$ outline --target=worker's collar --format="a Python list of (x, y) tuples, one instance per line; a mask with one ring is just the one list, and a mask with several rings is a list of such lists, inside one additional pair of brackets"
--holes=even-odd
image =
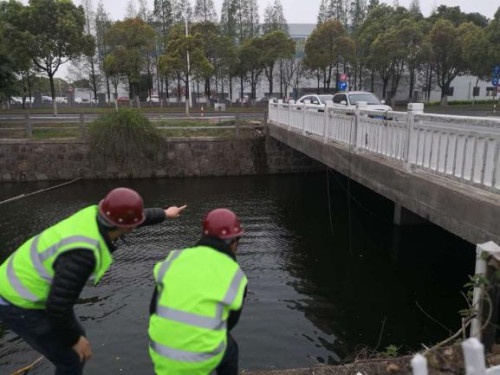
[(236, 257), (235, 255), (230, 248), (228, 244), (226, 244), (223, 240), (213, 237), (209, 237), (203, 236), (198, 242), (196, 245), (199, 246), (207, 246), (212, 248), (227, 255), (236, 261)]
[(113, 242), (112, 242), (108, 233), (110, 229), (109, 227), (105, 225), (99, 220), (97, 220), (98, 228), (101, 235), (105, 241), (110, 252), (111, 253), (115, 252), (116, 247)]

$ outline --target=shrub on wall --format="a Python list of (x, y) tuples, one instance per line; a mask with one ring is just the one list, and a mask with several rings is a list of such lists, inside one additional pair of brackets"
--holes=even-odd
[(131, 108), (122, 108), (117, 111), (113, 111), (92, 123), (89, 130), (89, 142), (91, 150), (91, 158), (95, 167), (99, 168), (103, 166), (103, 163), (107, 165), (114, 165), (122, 172), (130, 173), (150, 163), (158, 161), (158, 153), (162, 145), (163, 139), (157, 130), (151, 123), (139, 110)]

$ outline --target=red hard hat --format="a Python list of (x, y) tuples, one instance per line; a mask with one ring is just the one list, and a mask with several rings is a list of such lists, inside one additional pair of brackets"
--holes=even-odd
[(128, 228), (137, 226), (144, 222), (145, 218), (143, 207), (143, 198), (135, 191), (128, 188), (120, 187), (110, 191), (104, 199), (99, 202), (99, 213), (103, 218), (114, 226), (121, 228)]
[(235, 213), (228, 209), (224, 208), (219, 208), (211, 211), (206, 215), (203, 221), (203, 235), (205, 236), (214, 237), (222, 239), (229, 239), (241, 236), (244, 232), (242, 228), (239, 220)]

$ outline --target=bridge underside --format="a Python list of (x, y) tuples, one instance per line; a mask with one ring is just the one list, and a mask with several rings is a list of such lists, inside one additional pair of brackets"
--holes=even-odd
[(405, 169), (404, 163), (388, 159), (368, 153), (361, 153), (338, 143), (324, 143), (322, 139), (304, 135), (269, 123), (269, 136), (318, 161), (391, 200), (398, 206), (403, 207), (458, 236), (474, 244), (492, 241), (500, 244), (500, 203), (496, 194), (421, 171), (409, 171)]

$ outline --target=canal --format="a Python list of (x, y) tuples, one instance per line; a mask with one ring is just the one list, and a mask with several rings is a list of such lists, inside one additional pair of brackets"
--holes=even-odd
[[(198, 238), (203, 214), (216, 207), (229, 207), (239, 215), (246, 232), (240, 244), (239, 260), (249, 279), (249, 292), (241, 320), (233, 333), (240, 346), (240, 364), (242, 369), (274, 369), (313, 366), (319, 363), (338, 364), (370, 350), (384, 351), (392, 344), (402, 355), (443, 340), (460, 327), (459, 310), (467, 306), (461, 292), (474, 268), (474, 246), (432, 225), (396, 229), (392, 224), (392, 203), (335, 173), (325, 171), (319, 174), (242, 177), (136, 180), (81, 181), (0, 205), (0, 261), (4, 260), (22, 241), (80, 208), (97, 202), (112, 188), (125, 185), (142, 193), (147, 207), (188, 204), (187, 208), (181, 217), (156, 226), (144, 228), (129, 235), (115, 254), (115, 262), (98, 286), (86, 286), (76, 310), (86, 328), (95, 353), (85, 372), (94, 375), (122, 373), (137, 374), (153, 374), (147, 350), (148, 307), (153, 288), (152, 270), (155, 263), (164, 259), (170, 250), (192, 245)], [(6, 374), (27, 364), (39, 356), (0, 324), (0, 373)], [(0, 200), (53, 186), (57, 183), (2, 184)], [(30, 374), (52, 374), (52, 366), (45, 363)]]

